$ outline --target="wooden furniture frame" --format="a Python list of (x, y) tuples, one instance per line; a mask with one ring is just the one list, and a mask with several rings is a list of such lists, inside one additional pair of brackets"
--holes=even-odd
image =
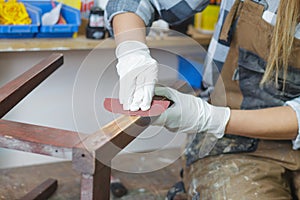
[[(29, 93), (53, 72), (63, 64), (63, 54), (54, 54), (43, 60), (21, 75), (0, 88), (0, 147), (45, 155), (62, 158), (68, 158), (68, 152), (72, 152), (72, 164), (74, 169), (81, 173), (81, 200), (108, 200), (110, 196), (110, 179), (111, 173), (110, 162), (116, 154), (126, 146), (136, 137), (151, 124), (151, 117), (126, 116), (122, 116), (106, 125), (96, 132), (91, 134), (84, 134), (76, 132), (41, 126), (5, 120), (1, 118), (8, 112)], [(178, 81), (172, 86), (181, 91), (187, 88), (184, 82)]]

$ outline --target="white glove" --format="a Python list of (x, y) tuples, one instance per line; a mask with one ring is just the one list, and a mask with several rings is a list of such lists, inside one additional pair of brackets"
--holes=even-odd
[(153, 94), (154, 96), (154, 86), (157, 81), (158, 67), (157, 61), (150, 56), (150, 52), (147, 46), (143, 43), (136, 41), (126, 41), (119, 44), (116, 49), (116, 55), (118, 59), (118, 62), (116, 66), (120, 79), (120, 83), (119, 98), (121, 104), (123, 104), (123, 109), (126, 110), (136, 111), (140, 109), (144, 111), (149, 109), (151, 105)]
[(155, 87), (155, 95), (162, 96), (166, 97), (175, 103), (163, 113), (159, 117), (158, 119), (154, 121), (153, 125), (157, 125), (164, 126), (168, 129), (172, 131), (178, 131), (186, 133), (197, 133), (204, 132), (213, 134), (217, 138), (222, 138), (224, 134), (226, 126), (229, 120), (230, 116), (230, 109), (226, 107), (219, 107), (213, 106), (208, 103), (200, 98), (190, 95), (181, 93), (173, 89), (165, 87)]

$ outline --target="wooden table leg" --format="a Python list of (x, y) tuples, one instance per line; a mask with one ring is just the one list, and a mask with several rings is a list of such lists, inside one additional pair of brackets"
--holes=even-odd
[(96, 166), (96, 170), (94, 174), (82, 173), (81, 176), (81, 200), (109, 200), (110, 198), (110, 184), (111, 168), (108, 166), (104, 165), (101, 163), (96, 159), (95, 158)]
[[(82, 177), (81, 190), (81, 200), (109, 200), (110, 189), (111, 161), (115, 156), (142, 132), (151, 125), (154, 117), (127, 116), (123, 115), (103, 127), (99, 130), (83, 139), (80, 143), (74, 146), (72, 153), (73, 153), (72, 160), (74, 169), (81, 173)], [(185, 82), (179, 81), (172, 85), (178, 90), (187, 91), (190, 89)]]

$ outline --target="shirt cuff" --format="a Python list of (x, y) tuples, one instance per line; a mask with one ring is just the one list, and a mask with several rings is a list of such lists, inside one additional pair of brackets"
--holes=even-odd
[(154, 17), (155, 11), (153, 5), (147, 0), (129, 0), (125, 1), (109, 1), (106, 6), (105, 11), (105, 23), (107, 30), (111, 33), (109, 34), (113, 35), (113, 31), (111, 22), (112, 22), (113, 17), (118, 14), (125, 13), (129, 12), (134, 13), (140, 17), (144, 22), (146, 27), (150, 27), (151, 26), (153, 21), (154, 21)]
[(298, 97), (290, 101), (288, 101), (284, 104), (290, 106), (296, 113), (297, 118), (298, 122), (298, 134), (295, 140), (292, 140), (293, 145), (293, 149), (295, 150), (300, 149), (300, 97)]

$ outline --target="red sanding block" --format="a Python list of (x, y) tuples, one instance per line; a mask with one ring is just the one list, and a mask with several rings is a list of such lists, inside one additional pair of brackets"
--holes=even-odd
[(168, 100), (153, 100), (150, 109), (146, 111), (139, 110), (137, 111), (133, 111), (123, 110), (123, 106), (120, 104), (118, 99), (114, 98), (105, 98), (104, 103), (104, 108), (109, 111), (113, 113), (135, 116), (157, 116), (164, 112), (169, 106), (171, 102)]

